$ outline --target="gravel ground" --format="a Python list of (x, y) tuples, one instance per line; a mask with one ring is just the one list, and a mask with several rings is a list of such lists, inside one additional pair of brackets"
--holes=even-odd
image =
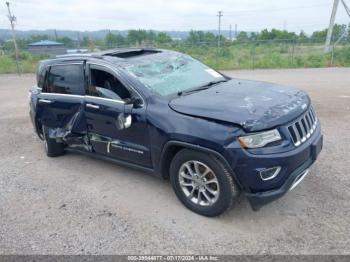
[(27, 91), (35, 82), (34, 75), (17, 76), (13, 75), (0, 75), (0, 254), (209, 254), (350, 254), (350, 175), (350, 68), (340, 69), (263, 70), (247, 71), (231, 71), (225, 73), (240, 78), (263, 80), (300, 87), (310, 94), (322, 124), (325, 139), (324, 150), (306, 178), (297, 188), (281, 199), (263, 208), (258, 212), (253, 212), (243, 197), (235, 208), (217, 218), (206, 218), (193, 213), (182, 206), (175, 196), (168, 182), (146, 174), (89, 157), (71, 153), (53, 160), (46, 157), (41, 143), (34, 133), (28, 115)]

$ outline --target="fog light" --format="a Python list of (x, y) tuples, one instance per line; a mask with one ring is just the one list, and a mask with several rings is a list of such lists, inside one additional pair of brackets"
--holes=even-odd
[(276, 177), (279, 173), (281, 169), (281, 167), (274, 167), (272, 168), (264, 169), (259, 172), (261, 179), (265, 181), (270, 180)]

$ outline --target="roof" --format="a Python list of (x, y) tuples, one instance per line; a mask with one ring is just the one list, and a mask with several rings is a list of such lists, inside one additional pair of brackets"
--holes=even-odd
[(42, 40), (40, 41), (28, 44), (28, 46), (61, 46), (65, 44), (59, 42), (48, 40)]
[(93, 59), (103, 60), (115, 64), (123, 64), (125, 63), (132, 64), (148, 60), (154, 55), (167, 57), (171, 54), (178, 53), (178, 52), (170, 50), (163, 49), (143, 48), (118, 48), (116, 49), (108, 50), (96, 52), (88, 53), (78, 53), (61, 55), (57, 55), (55, 59), (51, 59), (45, 60), (46, 63), (51, 64), (61, 61), (66, 61), (89, 60), (95, 60)]
[(143, 56), (148, 55), (156, 54), (158, 53), (173, 52), (169, 50), (149, 48), (115, 48), (117, 49), (113, 49), (96, 52), (88, 53), (73, 53), (61, 55), (57, 55), (56, 57), (57, 59), (68, 58), (90, 58), (88, 57), (103, 59), (116, 62), (117, 61), (125, 61), (129, 59), (133, 58), (136, 60), (138, 58), (143, 59)]

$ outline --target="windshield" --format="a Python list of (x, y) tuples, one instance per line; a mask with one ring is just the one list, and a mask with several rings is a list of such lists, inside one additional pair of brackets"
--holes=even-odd
[(225, 80), (223, 76), (214, 70), (187, 55), (179, 54), (172, 54), (168, 56), (160, 55), (155, 55), (151, 57), (146, 61), (136, 64), (126, 66), (126, 70), (132, 75), (141, 81), (146, 86), (150, 89), (163, 96), (175, 94), (203, 86), (211, 82), (215, 82)]

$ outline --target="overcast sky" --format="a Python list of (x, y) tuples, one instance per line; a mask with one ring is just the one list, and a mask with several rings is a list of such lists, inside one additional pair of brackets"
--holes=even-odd
[[(94, 30), (105, 29), (119, 30), (132, 29), (179, 30), (194, 30), (217, 29), (217, 11), (223, 10), (222, 29), (228, 29), (230, 24), (238, 24), (238, 30), (257, 31), (266, 28), (280, 28), (298, 32), (302, 29), (308, 33), (328, 26), (333, 0), (221, 0), (113, 0), (107, 1), (87, 0), (9, 0), (13, 12), (18, 18), (17, 26), (18, 30), (42, 29)], [(1, 0), (0, 13), (0, 28), (10, 28), (6, 16), (7, 12), (5, 0)], [(340, 23), (349, 23), (350, 19), (346, 14), (342, 5), (340, 3), (336, 21)], [(348, 4), (350, 8), (350, 0), (345, 0)]]

